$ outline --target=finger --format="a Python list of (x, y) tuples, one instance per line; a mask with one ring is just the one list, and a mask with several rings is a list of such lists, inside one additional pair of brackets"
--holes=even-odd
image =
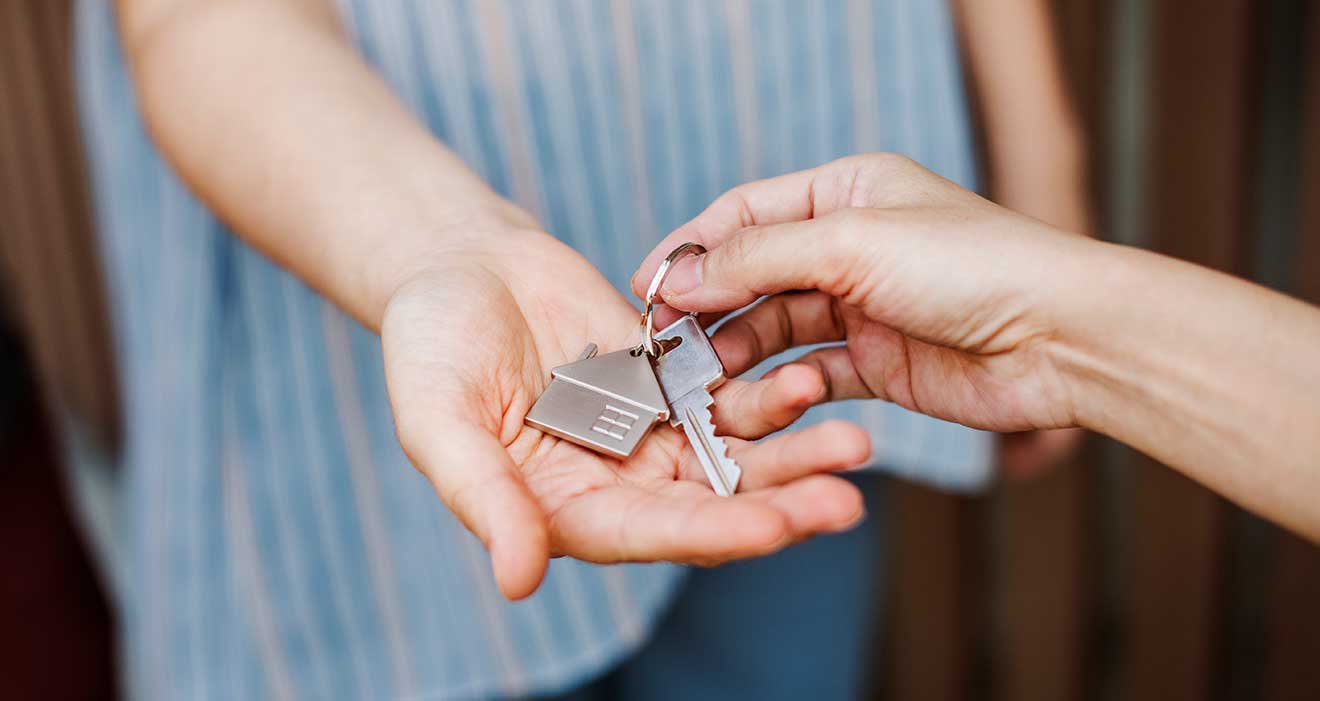
[(847, 529), (859, 521), (865, 512), (860, 491), (843, 479), (820, 475), (780, 487), (724, 498), (693, 482), (675, 481), (654, 492), (628, 484), (595, 491), (565, 504), (550, 522), (554, 542), (566, 546), (562, 554), (597, 563), (667, 561), (706, 565), (769, 554), (813, 535)]
[(851, 529), (865, 517), (865, 506), (861, 493), (856, 486), (839, 477), (830, 475), (816, 475), (794, 481), (782, 486), (748, 493), (746, 497), (763, 501), (776, 509), (787, 518), (790, 530), (796, 541), (815, 534), (836, 532)]
[[(504, 446), (486, 430), (471, 423), (449, 418), (433, 422), (429, 431), (421, 435), (400, 425), (400, 440), (411, 459), (430, 480), (438, 495), (468, 529), (482, 541), (490, 553), (495, 578), (503, 594), (514, 601), (534, 593), (548, 568), (549, 540), (544, 515), (523, 482)], [(440, 431), (433, 430), (436, 425), (446, 427)]]
[(725, 193), (695, 218), (663, 239), (646, 258), (632, 280), (632, 287), (638, 295), (643, 295), (661, 261), (677, 246), (688, 241), (699, 243), (710, 249), (716, 248), (742, 229), (813, 219), (850, 207), (882, 208), (902, 204), (918, 196), (928, 196), (946, 182), (906, 157), (895, 154), (862, 154), (842, 158), (814, 168), (741, 185)]
[(657, 331), (663, 329), (686, 315), (686, 313), (663, 304), (656, 304), (654, 311), (654, 316), (655, 328)]
[(685, 257), (675, 262), (661, 288), (661, 296), (668, 305), (687, 311), (705, 312), (735, 309), (745, 306), (761, 296), (793, 290), (820, 290), (842, 296), (875, 275), (866, 264), (867, 245), (878, 238), (876, 232), (886, 214), (880, 210), (845, 210), (811, 220), (746, 229), (703, 255)]
[(764, 379), (772, 379), (796, 366), (807, 366), (812, 368), (822, 377), (825, 387), (821, 402), (829, 402), (853, 399), (886, 398), (880, 395), (864, 381), (859, 373), (848, 348), (836, 346), (814, 350), (790, 362), (779, 366), (766, 373)]
[[(688, 313), (667, 306), (662, 303), (658, 303), (655, 308), (655, 327), (658, 331), (677, 321)], [(705, 330), (726, 316), (730, 312), (723, 311), (698, 314), (698, 323)]]
[(740, 375), (764, 360), (793, 347), (844, 340), (845, 330), (833, 298), (822, 292), (786, 293), (772, 296), (727, 321), (712, 337), (712, 342), (729, 376)]
[[(870, 459), (871, 449), (869, 437), (860, 427), (842, 420), (830, 420), (801, 430), (788, 433), (755, 443), (733, 438), (726, 438), (731, 456), (737, 461), (743, 472), (738, 488), (740, 492), (749, 492), (780, 485), (818, 473), (846, 470), (864, 465)], [(690, 455), (683, 463), (681, 476), (704, 484), (707, 479), (695, 455)]]
[(778, 374), (773, 378), (751, 382), (729, 379), (716, 393), (717, 402), (711, 408), (714, 421), (721, 434), (746, 439), (756, 439), (786, 427), (799, 418), (812, 406), (825, 399), (825, 382), (814, 367), (799, 366)]
[(619, 485), (594, 491), (567, 502), (551, 519), (551, 533), (556, 552), (592, 562), (667, 561), (690, 563), (718, 562), (767, 554), (783, 547), (796, 537), (786, 516), (763, 500), (717, 497), (709, 488), (690, 481), (679, 480), (663, 485), (659, 490), (649, 490), (633, 485)]
[[(715, 199), (702, 213), (667, 236), (649, 253), (632, 279), (632, 289), (643, 295), (661, 261), (681, 244), (687, 242), (699, 243), (708, 248), (718, 247), (743, 228), (811, 219), (851, 205), (849, 199), (857, 190), (858, 180), (882, 180), (878, 174), (894, 169), (903, 158), (884, 153), (842, 158), (810, 169), (740, 185)], [(875, 172), (875, 178), (864, 177)], [(891, 176), (886, 182), (896, 182)], [(869, 202), (872, 207), (879, 203)]]
[(812, 184), (824, 166), (820, 167), (744, 184), (730, 190), (718, 198), (696, 217), (664, 238), (648, 255), (632, 279), (632, 288), (639, 296), (644, 295), (660, 263), (673, 249), (686, 242), (697, 242), (709, 249), (719, 246), (729, 236), (743, 228), (787, 221), (809, 219), (815, 209)]

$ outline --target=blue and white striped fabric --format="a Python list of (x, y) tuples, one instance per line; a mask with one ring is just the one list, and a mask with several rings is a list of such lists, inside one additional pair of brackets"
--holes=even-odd
[[(481, 547), (448, 513), (395, 445), (377, 339), (228, 232), (172, 175), (145, 135), (115, 34), (110, 2), (81, 0), (77, 15), (77, 78), (124, 387), (127, 441), (113, 474), (82, 466), (78, 488), (120, 607), (128, 685), (134, 696), (159, 698), (390, 697), (463, 698), (552, 691), (584, 680), (635, 649), (673, 593), (683, 570), (668, 566), (599, 567), (560, 559), (537, 596), (514, 605), (498, 597)], [(741, 182), (815, 165), (848, 153), (880, 149), (906, 153), (956, 181), (971, 186), (974, 170), (951, 19), (944, 3), (930, 0), (709, 2), (341, 0), (344, 25), (362, 52), (434, 132), (497, 189), (537, 214), (548, 229), (577, 248), (622, 288), (647, 249), (723, 191)], [(989, 437), (875, 402), (853, 402), (812, 412), (860, 420), (872, 432), (878, 465), (948, 486), (975, 487), (989, 474)]]

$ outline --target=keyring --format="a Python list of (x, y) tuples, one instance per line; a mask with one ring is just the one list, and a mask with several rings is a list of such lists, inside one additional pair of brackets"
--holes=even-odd
[(674, 249), (661, 263), (651, 281), (644, 299), (644, 309), (639, 330), (641, 342), (639, 348), (653, 359), (657, 359), (663, 352), (661, 347), (654, 337), (654, 301), (672, 264), (685, 254), (700, 255), (706, 253), (707, 249), (700, 244), (692, 242), (686, 242)]

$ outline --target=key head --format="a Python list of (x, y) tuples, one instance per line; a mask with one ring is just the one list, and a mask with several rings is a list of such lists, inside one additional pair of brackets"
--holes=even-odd
[(708, 393), (721, 385), (726, 378), (723, 366), (712, 346), (710, 340), (693, 315), (687, 315), (655, 334), (655, 338), (660, 341), (680, 339), (678, 345), (667, 350), (655, 363), (655, 373), (665, 397), (671, 407), (680, 404), (685, 397), (694, 392)]

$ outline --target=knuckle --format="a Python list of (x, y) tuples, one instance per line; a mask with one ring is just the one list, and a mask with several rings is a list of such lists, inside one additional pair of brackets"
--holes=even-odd
[(915, 161), (902, 154), (885, 152), (860, 155), (851, 170), (852, 179), (850, 201), (853, 205), (886, 206), (901, 205), (911, 200), (919, 189), (914, 185), (924, 171)]
[(917, 167), (916, 162), (906, 155), (892, 152), (881, 152), (870, 154), (862, 159), (861, 167), (873, 169), (879, 172), (890, 174), (907, 172)]
[(756, 225), (756, 219), (748, 201), (748, 193), (755, 187), (759, 186), (760, 180), (749, 183), (745, 183), (727, 191), (718, 197), (712, 205), (712, 209), (732, 212), (736, 220), (738, 229), (744, 229)]
[(878, 151), (845, 156), (834, 161), (830, 165), (834, 167), (849, 171), (861, 171), (866, 170), (878, 172), (893, 173), (911, 169), (916, 164), (911, 158), (899, 153), (884, 151)]
[(817, 249), (815, 255), (820, 256), (826, 265), (817, 266), (824, 276), (818, 282), (818, 287), (837, 297), (848, 301), (863, 282), (871, 277), (871, 260), (881, 238), (876, 235), (885, 215), (883, 210), (857, 207), (840, 210), (830, 215), (833, 219), (829, 228), (829, 241)]

